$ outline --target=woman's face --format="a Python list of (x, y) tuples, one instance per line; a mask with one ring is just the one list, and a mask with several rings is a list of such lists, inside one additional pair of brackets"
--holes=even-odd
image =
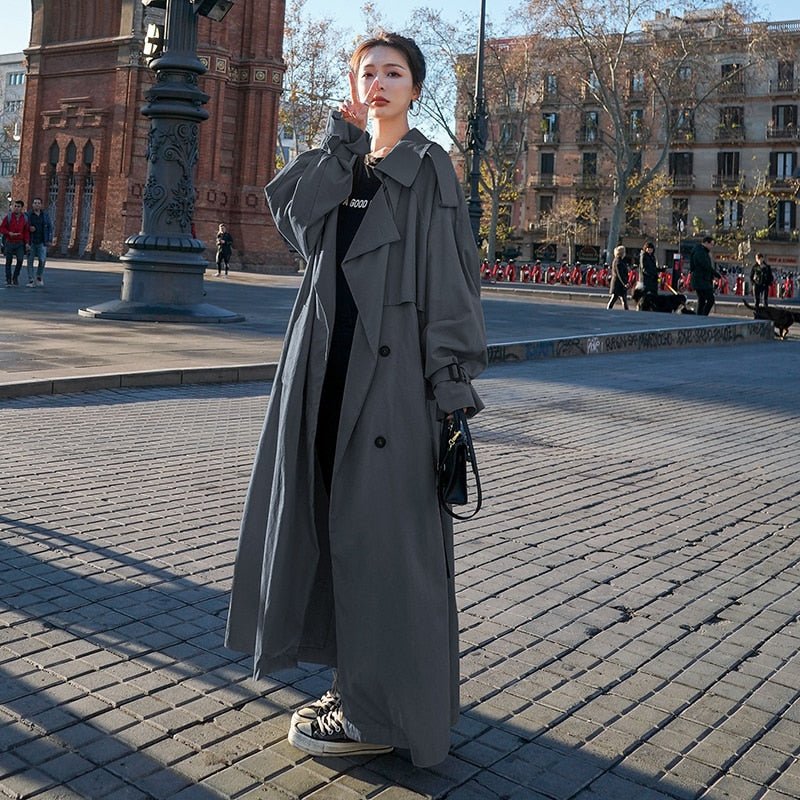
[(378, 79), (378, 87), (371, 103), (369, 112), (370, 116), (380, 119), (384, 119), (406, 114), (412, 101), (418, 98), (419, 93), (414, 86), (410, 69), (403, 53), (392, 47), (380, 45), (368, 50), (361, 59), (357, 75), (359, 98), (363, 101), (374, 81)]

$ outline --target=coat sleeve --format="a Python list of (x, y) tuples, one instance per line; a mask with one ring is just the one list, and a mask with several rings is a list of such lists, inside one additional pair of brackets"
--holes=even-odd
[(321, 147), (301, 154), (281, 170), (265, 188), (268, 203), (279, 231), (307, 261), (318, 243), (327, 214), (347, 198), (351, 190), (353, 166), (357, 156), (369, 153), (369, 138), (365, 132), (343, 120), (339, 112), (334, 111), (329, 118), (326, 135)]
[(488, 365), (484, 319), (480, 301), (479, 256), (474, 241), (464, 197), (448, 158), (447, 169), (441, 168), (441, 158), (447, 158), (443, 151), (437, 157), (437, 179), (448, 184), (438, 190), (432, 204), (431, 219), (427, 237), (425, 297), (421, 337), (425, 376), (431, 386), (440, 412), (444, 415), (460, 408), (465, 408), (471, 417), (485, 406), (470, 382)]

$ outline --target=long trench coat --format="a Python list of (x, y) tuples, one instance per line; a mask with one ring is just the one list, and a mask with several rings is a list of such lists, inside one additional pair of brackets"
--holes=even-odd
[[(229, 647), (254, 654), (255, 678), (302, 661), (336, 666), (345, 716), (360, 730), (363, 740), (408, 748), (418, 767), (442, 762), (449, 750), (449, 732), (459, 710), (458, 628), (454, 586), (452, 523), (437, 505), (435, 475), (440, 419), (461, 406), (473, 415), (483, 406), (470, 381), (487, 365), (485, 331), (479, 296), (478, 259), (461, 190), (446, 153), (413, 128), (375, 168), (382, 182), (341, 264), (359, 313), (344, 391), (329, 499), (326, 495), (314, 457), (315, 428), (335, 312), (335, 261), (337, 208), (350, 195), (354, 160), (369, 152), (369, 136), (332, 113), (323, 147), (300, 155), (274, 178), (265, 191), (278, 228), (309, 263), (288, 328), (247, 495), (234, 574), (226, 641)], [(319, 569), (322, 525), (330, 550), (330, 570)]]

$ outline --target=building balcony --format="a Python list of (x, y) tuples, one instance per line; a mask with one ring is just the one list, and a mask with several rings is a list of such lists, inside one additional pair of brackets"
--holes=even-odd
[(716, 130), (715, 141), (718, 142), (740, 142), (745, 141), (745, 130), (743, 125), (719, 125)]
[(555, 187), (557, 183), (556, 175), (552, 173), (543, 173), (531, 178), (532, 184), (536, 187), (546, 188), (547, 187)]
[(671, 187), (683, 189), (692, 189), (695, 185), (695, 179), (694, 175), (678, 174), (670, 175)]
[(583, 190), (596, 190), (600, 188), (600, 181), (597, 175), (588, 175), (580, 174), (574, 176), (573, 184), (575, 188)]
[(714, 174), (712, 180), (712, 188), (718, 189), (727, 188), (745, 188), (745, 183), (744, 176), (736, 174)]
[(692, 129), (686, 128), (682, 128), (675, 131), (672, 140), (673, 144), (682, 145), (691, 144), (695, 143), (696, 139), (695, 131)]
[(772, 95), (793, 95), (800, 94), (800, 80), (788, 79), (782, 79), (778, 80), (769, 80), (769, 93)]
[(589, 128), (587, 129), (579, 129), (576, 134), (576, 141), (578, 145), (589, 146), (599, 144), (602, 140), (603, 135), (601, 130), (593, 128)]
[(773, 125), (768, 125), (766, 129), (766, 138), (769, 140), (800, 141), (800, 129), (795, 125), (789, 124), (781, 127)]
[(797, 242), (800, 238), (800, 232), (796, 229), (770, 229), (766, 238), (771, 241), (784, 242)]
[(720, 84), (717, 90), (718, 95), (726, 97), (743, 97), (746, 93), (745, 83), (742, 79), (725, 81)]
[(559, 143), (559, 136), (558, 131), (546, 131), (539, 133), (536, 139), (538, 144), (549, 145), (554, 145)]
[(785, 176), (769, 175), (767, 178), (769, 188), (776, 191), (796, 191), (800, 183), (800, 179), (787, 175)]

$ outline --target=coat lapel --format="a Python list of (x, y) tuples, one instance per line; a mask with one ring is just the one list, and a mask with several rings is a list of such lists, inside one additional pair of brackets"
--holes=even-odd
[(388, 255), (388, 249), (383, 246), (401, 239), (400, 234), (394, 221), (387, 196), (385, 185), (374, 197), (343, 261), (342, 267), (354, 300), (372, 352), (377, 355), (382, 317)]

